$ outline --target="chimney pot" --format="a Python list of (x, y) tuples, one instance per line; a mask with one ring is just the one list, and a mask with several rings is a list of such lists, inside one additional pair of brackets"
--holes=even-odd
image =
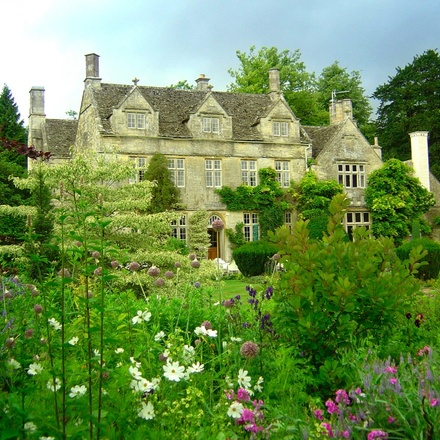
[(197, 90), (202, 91), (208, 91), (212, 89), (212, 87), (209, 83), (210, 79), (205, 76), (205, 74), (200, 74), (198, 78), (196, 80), (197, 86)]

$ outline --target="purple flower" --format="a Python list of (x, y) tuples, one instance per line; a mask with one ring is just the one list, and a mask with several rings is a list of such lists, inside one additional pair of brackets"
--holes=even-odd
[(92, 258), (97, 259), (99, 259), (101, 255), (100, 252), (96, 251), (93, 251), (91, 255), (92, 255)]
[(328, 436), (331, 438), (333, 438), (334, 437), (331, 425), (328, 423), (324, 422), (323, 424), (322, 422), (322, 425), (327, 431)]
[(397, 373), (397, 369), (396, 367), (388, 366), (385, 368), (385, 372), (393, 374), (396, 374)]
[(241, 415), (241, 420), (245, 422), (254, 422), (254, 412), (246, 408), (244, 408)]
[(318, 409), (314, 411), (314, 414), (313, 412), (315, 418), (321, 421), (323, 420), (323, 413), (321, 409)]
[(190, 264), (191, 266), (191, 267), (195, 268), (199, 268), (200, 267), (200, 263), (197, 259), (193, 259), (195, 260), (192, 260)]
[(152, 277), (158, 277), (160, 273), (160, 269), (159, 268), (155, 266), (151, 266), (146, 273)]
[(110, 264), (112, 268), (116, 269), (117, 268), (120, 266), (118, 262), (119, 261), (113, 260)]
[(340, 389), (336, 391), (336, 396), (335, 401), (338, 403), (344, 402), (347, 406), (348, 405), (350, 404), (350, 400), (346, 391), (342, 389)]
[(212, 228), (217, 232), (221, 231), (224, 227), (224, 226), (223, 222), (219, 219), (215, 219), (211, 224)]
[(40, 304), (36, 304), (35, 306), (34, 304), (34, 312), (37, 314), (41, 314), (43, 312), (43, 308)]
[(270, 286), (266, 289), (265, 295), (266, 299), (270, 300), (273, 295), (273, 288), (274, 287)]
[(15, 340), (12, 338), (7, 338), (5, 342), (5, 346), (8, 348), (11, 348), (15, 346)]
[(135, 262), (131, 262), (128, 266), (128, 269), (132, 272), (136, 272), (140, 270), (140, 266), (139, 263)]
[(172, 279), (174, 277), (174, 273), (171, 271), (166, 271), (165, 273), (165, 277), (168, 279)]
[(275, 253), (272, 257), (273, 260), (278, 261), (279, 261), (281, 257), (280, 255), (276, 253), (276, 255)]
[(259, 349), (258, 345), (252, 341), (247, 341), (242, 344), (240, 351), (241, 355), (249, 359), (256, 357), (258, 355)]
[(196, 281), (194, 284), (195, 289), (196, 288), (200, 288), (201, 286), (200, 282)]
[(195, 259), (196, 259), (196, 255), (193, 253), (192, 253), (188, 255), (188, 257), (191, 261)]
[(201, 326), (205, 327), (206, 330), (212, 329), (213, 328), (211, 322), (206, 320), (202, 322)]
[(181, 267), (181, 263), (179, 262), (175, 262), (174, 264), (175, 268), (180, 268)]
[(101, 276), (102, 274), (102, 267), (97, 267), (94, 271), (94, 275), (97, 276)]
[(33, 329), (29, 328), (30, 329), (26, 329), (24, 334), (25, 338), (30, 339), (33, 337), (34, 331)]
[(232, 308), (234, 305), (234, 299), (231, 298), (231, 299), (224, 300), (222, 303), (222, 305), (226, 308)]
[(63, 269), (62, 269), (58, 272), (58, 276), (65, 278), (70, 278), (71, 275), (69, 271), (65, 268)]
[(439, 402), (440, 402), (438, 398), (432, 398), (430, 401), (430, 406), (432, 406), (430, 407), (439, 406)]
[(154, 281), (154, 285), (157, 287), (161, 287), (164, 286), (165, 282), (163, 279), (164, 278), (158, 278)]

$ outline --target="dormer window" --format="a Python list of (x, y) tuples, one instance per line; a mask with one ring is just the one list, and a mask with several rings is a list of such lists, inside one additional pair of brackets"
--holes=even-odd
[(272, 122), (273, 136), (277, 136), (286, 137), (288, 136), (288, 122), (282, 121), (274, 121)]
[(203, 132), (208, 133), (219, 133), (220, 131), (220, 122), (219, 118), (215, 117), (203, 117), (202, 120), (202, 126)]
[(126, 114), (127, 128), (132, 129), (145, 129), (145, 114), (143, 113), (127, 112)]

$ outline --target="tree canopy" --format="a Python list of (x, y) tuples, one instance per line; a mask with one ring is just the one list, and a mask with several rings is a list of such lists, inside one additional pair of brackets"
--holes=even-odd
[(390, 159), (379, 169), (370, 174), (366, 191), (366, 204), (373, 217), (372, 229), (375, 236), (385, 236), (392, 237), (398, 245), (410, 234), (413, 221), (421, 221), (422, 216), (434, 203), (434, 197), (420, 182), (413, 174), (412, 168), (397, 159)]
[(432, 172), (440, 178), (440, 57), (437, 50), (427, 50), (421, 55), (415, 56), (412, 62), (402, 68), (397, 66), (395, 75), (389, 78), (388, 82), (378, 87), (372, 96), (380, 101), (377, 114), (377, 131), (385, 159), (394, 158), (405, 160), (410, 159), (410, 140), (408, 133), (415, 131), (429, 131), (430, 143), (430, 159)]
[(359, 72), (355, 71), (350, 74), (345, 68), (340, 67), (337, 61), (330, 66), (324, 69), (317, 80), (315, 73), (308, 72), (304, 63), (301, 59), (301, 54), (299, 50), (292, 51), (286, 50), (280, 51), (274, 47), (269, 48), (263, 47), (256, 52), (255, 46), (251, 46), (249, 53), (236, 51), (240, 64), (238, 70), (228, 69), (229, 74), (234, 78), (234, 82), (229, 85), (228, 90), (232, 92), (254, 93), (261, 94), (269, 92), (269, 70), (276, 67), (280, 72), (280, 87), (290, 107), (304, 125), (326, 125), (329, 121), (328, 107), (333, 91), (349, 91), (346, 95), (337, 97), (346, 97), (352, 99), (353, 103), (354, 116), (362, 127), (367, 124), (372, 110), (361, 83), (361, 77)]

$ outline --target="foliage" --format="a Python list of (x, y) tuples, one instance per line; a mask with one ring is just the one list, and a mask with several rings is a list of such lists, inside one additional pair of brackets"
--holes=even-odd
[(354, 71), (350, 73), (344, 68), (340, 66), (337, 60), (333, 64), (323, 69), (317, 81), (317, 88), (319, 95), (319, 104), (324, 109), (328, 109), (330, 99), (333, 95), (333, 92), (338, 92), (334, 99), (342, 99), (347, 98), (351, 99), (353, 107), (353, 116), (363, 132), (362, 127), (369, 122), (372, 112), (372, 108), (366, 95), (365, 90), (362, 86), (361, 76), (359, 71)]
[(425, 346), (416, 352), (395, 360), (390, 359), (379, 361), (374, 354), (366, 353), (363, 364), (359, 365), (358, 378), (350, 390), (340, 389), (322, 405), (312, 410), (315, 427), (310, 430), (308, 438), (320, 438), (321, 434), (330, 437), (361, 439), (410, 439), (435, 439), (440, 420), (440, 390), (436, 378), (440, 371), (438, 356), (430, 347)]
[(440, 57), (437, 50), (427, 50), (421, 55), (415, 56), (412, 62), (403, 67), (397, 67), (395, 76), (389, 78), (388, 82), (378, 87), (372, 96), (380, 102), (377, 113), (377, 131), (385, 160), (394, 157), (405, 161), (410, 158), (410, 141), (408, 133), (421, 130), (430, 132), (430, 158), (431, 168), (435, 175), (439, 178), (440, 160), (440, 98), (438, 92), (440, 77)]
[(180, 197), (180, 191), (175, 185), (171, 178), (171, 172), (168, 167), (168, 159), (162, 154), (157, 153), (152, 156), (147, 169), (144, 174), (144, 179), (155, 183), (151, 190), (151, 202), (148, 211), (150, 213), (157, 213), (178, 208)]
[(385, 236), (392, 237), (398, 244), (411, 233), (411, 224), (418, 219), (423, 225), (422, 215), (434, 204), (434, 196), (421, 185), (419, 180), (413, 176), (413, 170), (407, 165), (396, 159), (390, 159), (379, 169), (370, 174), (365, 192), (367, 208), (372, 212), (373, 222), (372, 229), (375, 236)]
[(229, 187), (223, 187), (215, 191), (221, 196), (221, 201), (226, 204), (228, 210), (235, 211), (257, 211), (259, 214), (259, 220), (261, 235), (264, 239), (268, 231), (272, 231), (281, 226), (284, 221), (283, 217), (285, 212), (289, 207), (286, 196), (277, 179), (276, 171), (272, 168), (263, 168), (259, 170), (259, 185), (252, 187), (242, 184), (235, 191)]
[(189, 235), (188, 248), (190, 252), (194, 252), (199, 258), (207, 258), (208, 249), (210, 246), (210, 237), (207, 232), (208, 220), (208, 216), (206, 211), (195, 211), (191, 216), (189, 222)]
[(321, 117), (315, 118), (318, 111), (316, 98), (314, 94), (314, 75), (307, 72), (305, 64), (301, 60), (301, 54), (299, 50), (292, 52), (288, 50), (280, 51), (274, 47), (268, 48), (263, 46), (257, 53), (255, 46), (251, 46), (249, 53), (238, 51), (236, 53), (240, 63), (239, 70), (228, 69), (229, 74), (234, 78), (234, 82), (229, 85), (228, 91), (233, 92), (261, 94), (269, 93), (269, 70), (276, 67), (280, 72), (280, 84), (283, 95), (297, 117), (306, 125), (316, 125), (325, 118), (326, 112)]
[(327, 226), (329, 213), (328, 208), (334, 196), (343, 192), (343, 187), (334, 180), (319, 180), (313, 171), (309, 170), (298, 184), (293, 184), (289, 190), (291, 196), (295, 207), (298, 213), (298, 217), (303, 220), (310, 220), (307, 224), (311, 238), (322, 238)]
[(194, 90), (195, 88), (193, 85), (189, 84), (187, 80), (180, 80), (174, 86), (174, 84), (170, 86), (170, 88), (180, 90)]
[(24, 127), (24, 121), (20, 119), (20, 115), (18, 111), (18, 106), (17, 106), (10, 90), (5, 84), (0, 95), (0, 131), (1, 137), (11, 141), (16, 141), (23, 144), (27, 142), (27, 133)]
[(256, 276), (265, 273), (268, 264), (273, 255), (277, 252), (278, 248), (274, 245), (261, 240), (257, 241), (249, 242), (233, 250), (233, 258), (242, 274), (247, 277)]
[(231, 246), (232, 250), (233, 249), (237, 248), (247, 243), (243, 232), (244, 224), (243, 222), (237, 222), (234, 229), (230, 228), (225, 230), (227, 236), (230, 242)]
[(415, 298), (416, 286), (411, 274), (418, 266), (416, 262), (422, 256), (414, 250), (408, 260), (402, 263), (397, 257), (392, 240), (384, 237), (375, 240), (365, 228), (356, 228), (354, 242), (348, 241), (341, 225), (342, 214), (349, 202), (344, 195), (336, 195), (331, 204), (328, 231), (321, 240), (310, 239), (306, 221), (297, 222), (291, 234), (285, 227), (270, 235), (277, 243), (283, 266), (276, 303), (275, 318), (283, 338), (299, 348), (315, 367), (321, 368), (321, 380), (328, 384), (330, 377), (334, 385), (343, 374), (343, 369), (338, 368), (338, 353), (346, 349), (351, 349), (361, 340), (372, 337), (385, 343), (390, 330), (400, 315), (404, 316), (408, 306)]
[(397, 254), (401, 260), (408, 259), (412, 249), (420, 247), (428, 253), (424, 257), (421, 261), (428, 263), (425, 265), (420, 267), (415, 275), (418, 278), (424, 280), (437, 279), (440, 269), (440, 244), (427, 238), (419, 238), (407, 242), (396, 249)]

